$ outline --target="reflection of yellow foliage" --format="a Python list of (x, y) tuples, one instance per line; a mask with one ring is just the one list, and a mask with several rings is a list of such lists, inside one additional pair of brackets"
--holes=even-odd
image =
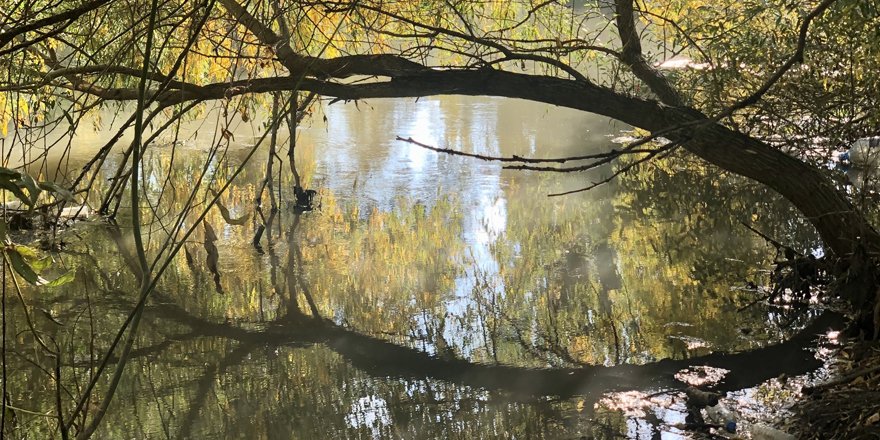
[[(332, 252), (327, 252), (314, 262), (335, 270), (331, 276), (335, 281), (323, 277), (315, 278), (318, 289), (326, 283), (327, 294), (334, 296), (349, 317), (356, 323), (366, 319), (373, 325), (379, 324), (383, 327), (401, 325), (384, 319), (374, 308), (391, 309), (406, 316), (422, 310), (435, 308), (449, 289), (455, 272), (452, 268), (456, 254), (457, 217), (449, 212), (449, 201), (440, 201), (429, 211), (419, 204), (400, 203), (399, 208), (392, 212), (373, 210), (364, 222), (330, 225), (335, 233), (326, 237), (338, 247)], [(345, 296), (333, 295), (332, 288), (353, 293)]]

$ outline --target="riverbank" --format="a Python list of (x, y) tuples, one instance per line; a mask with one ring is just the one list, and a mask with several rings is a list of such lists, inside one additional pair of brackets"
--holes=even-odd
[(799, 439), (855, 439), (880, 438), (880, 342), (854, 340), (844, 341), (840, 350), (829, 363), (829, 369), (832, 373), (829, 381), (804, 389), (802, 399), (795, 403), (792, 408), (791, 428), (797, 431)]

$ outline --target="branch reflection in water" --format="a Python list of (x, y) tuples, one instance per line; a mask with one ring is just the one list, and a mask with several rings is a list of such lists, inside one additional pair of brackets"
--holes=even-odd
[[(780, 374), (805, 373), (818, 364), (804, 348), (834, 317), (823, 317), (797, 333), (767, 325), (786, 316), (758, 307), (732, 313), (754, 293), (734, 289), (749, 280), (762, 285), (769, 252), (764, 243), (738, 223), (745, 218), (770, 234), (807, 250), (816, 243), (809, 228), (778, 200), (746, 182), (717, 178), (717, 171), (672, 155), (588, 193), (548, 200), (546, 194), (582, 183), (583, 176), (551, 176), (502, 171), (498, 165), (436, 154), (393, 141), (394, 134), (486, 154), (563, 156), (588, 146), (607, 147), (608, 122), (575, 113), (549, 112), (530, 104), (474, 97), (375, 102), (370, 106), (338, 105), (326, 108), (327, 126), (317, 120), (300, 131), (296, 160), (302, 187), (316, 190), (321, 209), (297, 214), (293, 182), (281, 181), (278, 212), (254, 213), (253, 194), (266, 173), (261, 160), (250, 163), (213, 212), (205, 219), (214, 233), (215, 257), (198, 237), (160, 283), (117, 400), (97, 436), (286, 438), (293, 434), (305, 437), (439, 438), (613, 436), (628, 432), (633, 421), (658, 434), (675, 418), (637, 417), (601, 401), (606, 392), (681, 387), (674, 373), (697, 363), (730, 370), (719, 389), (739, 390)], [(69, 247), (59, 258), (78, 269), (77, 281), (38, 300), (67, 326), (44, 330), (75, 349), (64, 364), (69, 383), (78, 383), (132, 305), (130, 235), (123, 217), (119, 227), (83, 224), (68, 232)], [(162, 185), (182, 181), (202, 165), (197, 136), (178, 147), (172, 168), (169, 149), (155, 148), (145, 159), (145, 195), (165, 194), (154, 214), (174, 212), (189, 188)], [(22, 354), (12, 377), (31, 389), (17, 389), (12, 401), (45, 394), (41, 360)], [(233, 147), (210, 165), (212, 183), (221, 184), (238, 159)], [(148, 253), (164, 238), (160, 221), (147, 220)], [(34, 420), (27, 426), (36, 435), (53, 431), (45, 421)], [(218, 294), (211, 265), (216, 265), (224, 293)], [(735, 351), (757, 349), (737, 355), (709, 354), (714, 350)], [(33, 409), (51, 408), (51, 402), (32, 401)], [(101, 311), (98, 319), (86, 320), (88, 310)], [(247, 133), (236, 133), (234, 138), (246, 144)], [(548, 115), (536, 126), (533, 114)]]

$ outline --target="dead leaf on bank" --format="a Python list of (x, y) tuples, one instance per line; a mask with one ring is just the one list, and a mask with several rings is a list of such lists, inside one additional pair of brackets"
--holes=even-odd
[(868, 426), (876, 424), (880, 421), (880, 412), (874, 414), (867, 418), (864, 424), (866, 426)]

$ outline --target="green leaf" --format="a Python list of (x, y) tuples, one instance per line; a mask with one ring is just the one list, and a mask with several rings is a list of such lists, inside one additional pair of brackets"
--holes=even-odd
[(14, 249), (29, 263), (40, 259), (40, 255), (36, 249), (23, 245), (15, 244)]
[(69, 283), (75, 279), (76, 269), (71, 269), (71, 270), (50, 281), (45, 282), (44, 286), (51, 287), (56, 287), (64, 285)]
[(42, 273), (46, 269), (51, 266), (54, 261), (50, 255), (33, 261), (28, 261), (31, 267), (38, 273)]
[(17, 198), (30, 207), (32, 205), (28, 197), (21, 189), (17, 184), (11, 181), (4, 179), (2, 175), (0, 175), (0, 189), (4, 189), (12, 192), (15, 196)]
[(43, 284), (45, 282), (27, 263), (19, 252), (14, 249), (7, 249), (6, 251), (13, 269), (27, 281), (32, 284), (37, 285)]
[(28, 191), (30, 203), (31, 209), (36, 203), (42, 190), (39, 187), (36, 181), (31, 176), (23, 173), (20, 180), (22, 184)]

